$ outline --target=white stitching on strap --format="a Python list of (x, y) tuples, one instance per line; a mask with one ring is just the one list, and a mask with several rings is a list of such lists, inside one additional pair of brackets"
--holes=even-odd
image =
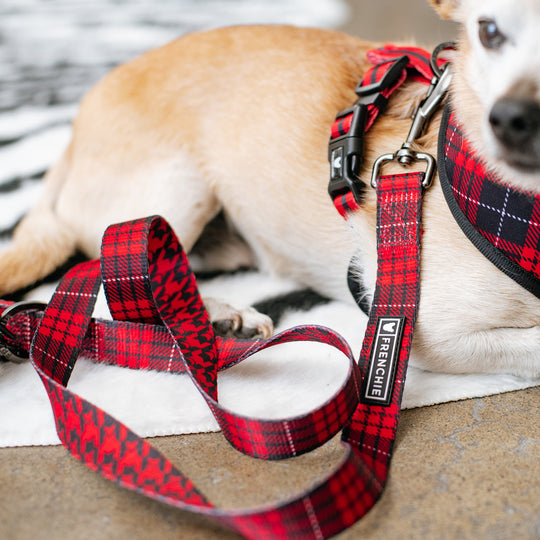
[[(501, 210), (481, 202), (468, 196), (452, 185), (452, 189), (459, 198), (464, 199), (476, 205), (492, 211), (497, 213), (501, 213)], [(535, 227), (540, 227), (540, 223), (528, 220), (512, 214), (504, 212), (504, 217), (508, 217), (517, 221), (524, 223), (529, 224)], [(505, 208), (507, 202), (505, 199)]]
[(506, 214), (506, 209), (510, 192), (509, 188), (506, 189), (506, 190), (504, 203), (501, 212), (501, 217), (498, 228), (496, 240), (495, 242), (495, 246), (498, 247), (499, 242), (503, 224)]
[(79, 297), (77, 296), (93, 298), (97, 298), (97, 294), (95, 293), (87, 293), (73, 292), (69, 291), (57, 290), (55, 294), (59, 294), (63, 295), (74, 296)]
[(42, 348), (35, 344), (34, 345), (35, 349), (36, 349), (46, 356), (54, 361), (59, 363), (66, 368), (70, 368), (69, 367), (68, 363), (53, 355), (46, 351)]
[(112, 282), (125, 281), (142, 280), (149, 279), (149, 276), (145, 275), (131, 276), (132, 275), (128, 276), (122, 277), (106, 278), (101, 280), (106, 283)]
[(284, 426), (288, 442), (290, 447), (292, 451), (293, 456), (297, 456), (297, 452), (295, 448), (294, 442), (292, 438), (289, 426), (289, 422), (285, 421)]
[(323, 535), (319, 524), (312, 504), (310, 499), (307, 495), (303, 500), (304, 506), (308, 515), (312, 529), (315, 535), (318, 540), (324, 540), (324, 535)]
[(170, 373), (172, 362), (176, 348), (176, 344), (171, 347), (171, 352), (169, 356), (169, 359), (167, 369), (166, 371)]

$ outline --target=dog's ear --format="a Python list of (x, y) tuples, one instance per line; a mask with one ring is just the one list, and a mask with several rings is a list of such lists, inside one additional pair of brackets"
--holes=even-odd
[(430, 0), (431, 3), (442, 18), (449, 19), (454, 18), (455, 13), (460, 4), (460, 0)]

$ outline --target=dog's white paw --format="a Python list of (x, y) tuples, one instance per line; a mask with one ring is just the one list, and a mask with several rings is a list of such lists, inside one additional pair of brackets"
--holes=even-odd
[(274, 329), (272, 320), (267, 316), (250, 307), (240, 308), (236, 308), (225, 302), (211, 298), (205, 298), (204, 303), (209, 315), (214, 329), (217, 335), (225, 337), (233, 337), (247, 339), (267, 339), (272, 336)]

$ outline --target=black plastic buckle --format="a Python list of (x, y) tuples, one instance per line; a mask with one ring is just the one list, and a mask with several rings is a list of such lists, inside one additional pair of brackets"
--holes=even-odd
[(349, 132), (330, 141), (328, 157), (331, 167), (330, 181), (328, 187), (329, 196), (333, 199), (350, 190), (359, 204), (366, 184), (360, 179), (359, 174), (363, 159), (364, 147), (364, 135), (367, 118), (367, 106), (362, 104), (355, 104), (354, 106), (341, 112), (335, 119), (338, 120), (351, 114), (353, 115)]
[[(395, 85), (398, 81), (404, 69), (406, 69), (409, 63), (409, 58), (406, 54), (395, 59), (392, 59), (384, 63), (392, 63), (392, 64), (386, 73), (382, 76), (380, 80), (370, 85), (363, 85), (361, 80), (354, 91), (360, 98), (379, 94), (383, 91)], [(374, 100), (378, 98), (375, 96), (372, 101), (362, 101), (362, 103), (374, 103)]]

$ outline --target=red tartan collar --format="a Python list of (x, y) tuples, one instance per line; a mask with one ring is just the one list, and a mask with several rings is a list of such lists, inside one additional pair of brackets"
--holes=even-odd
[(463, 130), (447, 105), (441, 126), (439, 141), (439, 174), (442, 188), (449, 206), (456, 220), (466, 235), (480, 251), (500, 269), (540, 299), (540, 196), (519, 190), (502, 183), (493, 172), (487, 169), (464, 136)]

